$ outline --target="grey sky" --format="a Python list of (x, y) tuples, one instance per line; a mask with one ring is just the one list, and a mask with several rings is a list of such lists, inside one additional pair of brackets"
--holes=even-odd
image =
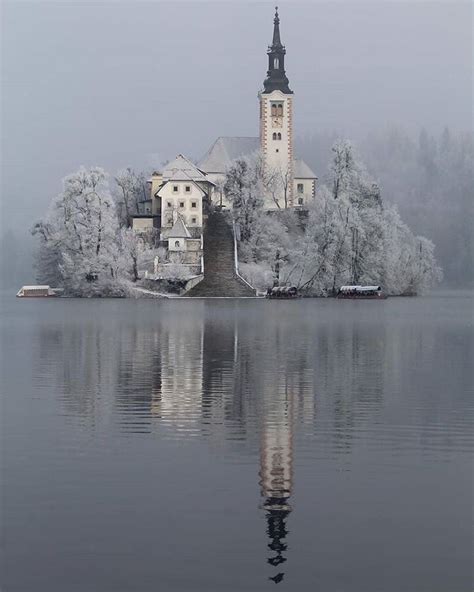
[[(218, 135), (258, 135), (258, 93), (266, 73), (266, 48), (271, 39), (274, 3), (211, 2), (121, 2), (83, 3), (15, 2), (3, 3), (2, 36), (2, 178), (3, 226), (26, 227), (45, 210), (51, 197), (60, 190), (60, 178), (82, 165), (101, 165), (112, 173), (124, 166), (144, 167), (151, 164), (151, 153), (160, 161), (181, 152), (199, 158)], [(357, 2), (305, 3), (280, 2), (282, 40), (287, 48), (287, 72), (295, 97), (296, 136), (334, 129), (356, 137), (368, 130), (397, 123), (416, 131), (421, 125), (437, 131), (446, 124), (458, 130), (472, 127), (472, 10), (471, 3), (361, 3)]]

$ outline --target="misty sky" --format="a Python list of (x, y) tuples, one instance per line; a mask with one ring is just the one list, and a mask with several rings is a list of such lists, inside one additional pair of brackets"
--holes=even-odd
[[(266, 49), (272, 37), (273, 2), (63, 2), (17, 2), (3, 3), (2, 34), (2, 185), (3, 228), (28, 226), (45, 211), (51, 197), (61, 190), (60, 178), (83, 165), (101, 165), (112, 173), (128, 164), (143, 169), (181, 152), (198, 159), (218, 135), (258, 135), (258, 95), (267, 69)], [(295, 135), (335, 130), (356, 138), (366, 131), (395, 124), (416, 132), (422, 125), (436, 132), (446, 125), (458, 130), (472, 127), (472, 8), (470, 3), (366, 3), (352, 2), (279, 2), (282, 39), (287, 49), (286, 69), (295, 98)]]

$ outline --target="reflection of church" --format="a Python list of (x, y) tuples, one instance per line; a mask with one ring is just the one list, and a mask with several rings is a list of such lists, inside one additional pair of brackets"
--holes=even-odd
[(294, 140), (294, 95), (285, 72), (285, 60), (286, 50), (280, 39), (279, 17), (277, 10), (274, 19), (273, 38), (268, 50), (268, 69), (259, 98), (259, 137), (219, 137), (196, 165), (183, 155), (179, 155), (165, 166), (161, 172), (154, 172), (149, 182), (149, 194), (140, 214), (134, 216), (133, 229), (141, 234), (155, 229), (160, 232), (162, 241), (167, 244), (169, 251), (177, 252), (183, 261), (190, 264), (198, 263), (200, 254), (197, 240), (201, 237), (208, 204), (212, 203), (229, 208), (230, 204), (225, 195), (224, 186), (227, 171), (236, 159), (253, 155), (260, 151), (264, 159), (266, 174), (264, 209), (271, 210), (290, 208), (304, 209), (315, 194), (316, 176), (304, 161), (295, 157)]
[[(408, 351), (400, 330), (388, 341), (389, 326), (380, 327), (369, 323), (320, 322), (308, 327), (306, 317), (284, 316), (259, 305), (242, 307), (238, 302), (211, 303), (204, 301), (189, 303), (166, 301), (156, 308), (152, 324), (148, 317), (105, 318), (101, 323), (73, 323), (66, 332), (58, 324), (38, 324), (32, 344), (38, 353), (36, 375), (47, 367), (53, 395), (62, 403), (67, 421), (75, 419), (91, 434), (114, 427), (121, 432), (152, 433), (160, 438), (187, 439), (225, 453), (226, 459), (236, 452), (240, 462), (251, 466), (250, 505), (260, 508), (260, 520), (252, 520), (252, 532), (261, 537), (266, 530), (266, 544), (259, 543), (259, 570), (264, 564), (267, 576), (276, 583), (286, 580), (285, 572), (292, 559), (294, 472), (296, 429), (305, 438), (308, 433), (319, 454), (344, 462), (357, 443), (356, 434), (373, 424), (379, 426), (386, 386), (391, 386), (421, 346), (423, 336), (415, 333)], [(217, 498), (227, 513), (230, 504), (241, 505), (242, 472), (234, 472), (236, 481), (222, 484), (225, 499)], [(191, 488), (205, 482), (208, 476), (197, 467)], [(208, 512), (214, 512), (213, 500), (206, 500)], [(223, 521), (222, 532), (226, 536), (226, 525)], [(260, 500), (257, 491), (257, 480), (260, 488)]]
[[(263, 375), (260, 367), (255, 364), (254, 345), (255, 334), (244, 326), (239, 326), (239, 320), (228, 322), (232, 312), (222, 318), (213, 308), (203, 306), (198, 315), (185, 315), (179, 319), (173, 318), (172, 326), (166, 319), (161, 319), (159, 327), (160, 343), (159, 351), (160, 391), (154, 393), (151, 410), (154, 416), (160, 419), (160, 427), (182, 436), (197, 437), (204, 435), (220, 447), (234, 439), (236, 435), (228, 431), (235, 429), (241, 434), (246, 431), (246, 440), (250, 442), (253, 458), (257, 447), (259, 451), (259, 466), (260, 506), (265, 523), (268, 550), (265, 561), (270, 570), (269, 579), (277, 583), (283, 581), (288, 547), (288, 534), (287, 521), (292, 509), (290, 502), (293, 486), (293, 436), (297, 399), (295, 379), (284, 373), (276, 381), (274, 371)], [(243, 376), (253, 384), (258, 397), (246, 398), (246, 384), (241, 381)], [(274, 353), (275, 368), (279, 367), (283, 351), (277, 347)], [(270, 329), (273, 343), (277, 343), (274, 332)]]

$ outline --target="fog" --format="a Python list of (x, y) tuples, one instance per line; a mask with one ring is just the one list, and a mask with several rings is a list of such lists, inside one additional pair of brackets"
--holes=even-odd
[[(258, 93), (266, 73), (266, 50), (272, 35), (273, 3), (213, 2), (92, 2), (12, 2), (3, 3), (2, 41), (2, 232), (13, 231), (23, 242), (32, 223), (44, 213), (52, 196), (61, 190), (61, 178), (83, 165), (100, 165), (112, 173), (127, 165), (142, 169), (159, 164), (180, 152), (198, 159), (218, 135), (258, 135)], [(282, 40), (287, 49), (286, 71), (295, 95), (295, 136), (300, 138), (332, 132), (362, 141), (368, 133), (399, 126), (416, 139), (422, 127), (437, 135), (447, 126), (456, 133), (472, 129), (472, 8), (470, 3), (362, 3), (353, 1), (324, 3), (282, 2), (280, 8)], [(328, 163), (311, 161), (317, 175), (323, 176)]]

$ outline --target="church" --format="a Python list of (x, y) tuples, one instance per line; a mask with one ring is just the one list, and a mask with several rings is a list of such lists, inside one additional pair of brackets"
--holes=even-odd
[(306, 163), (295, 156), (293, 119), (294, 95), (285, 72), (285, 46), (281, 43), (278, 9), (275, 10), (272, 44), (268, 48), (268, 71), (259, 95), (259, 137), (219, 137), (196, 164), (181, 154), (165, 166), (162, 172), (155, 172), (149, 181), (150, 189), (149, 198), (143, 205), (143, 212), (133, 217), (133, 228), (139, 233), (145, 233), (153, 228), (161, 231), (161, 240), (167, 244), (169, 252), (177, 251), (181, 253), (181, 260), (189, 265), (196, 264), (200, 255), (199, 240), (202, 244), (202, 232), (207, 207), (212, 204), (223, 209), (231, 209), (231, 203), (226, 198), (224, 190), (226, 172), (236, 159), (247, 157), (260, 152), (263, 157), (266, 169), (273, 179), (272, 188), (264, 197), (264, 208), (269, 211), (290, 208), (304, 209), (315, 194), (317, 177)]

